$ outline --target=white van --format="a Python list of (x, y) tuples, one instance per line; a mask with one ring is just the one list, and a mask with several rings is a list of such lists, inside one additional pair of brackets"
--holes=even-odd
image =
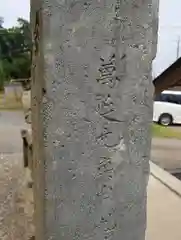
[(167, 126), (173, 124), (181, 124), (181, 91), (163, 91), (160, 95), (155, 98), (154, 103), (153, 121), (165, 126)]

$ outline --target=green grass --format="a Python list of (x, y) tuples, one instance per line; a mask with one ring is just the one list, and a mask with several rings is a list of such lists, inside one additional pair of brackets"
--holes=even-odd
[(5, 102), (3, 93), (0, 92), (0, 110), (18, 110), (22, 109), (22, 103), (21, 101), (7, 100)]
[(168, 138), (181, 139), (181, 133), (180, 129), (178, 132), (175, 128), (175, 130), (168, 127), (164, 127), (157, 124), (153, 124), (152, 127), (152, 131), (153, 137), (162, 138)]

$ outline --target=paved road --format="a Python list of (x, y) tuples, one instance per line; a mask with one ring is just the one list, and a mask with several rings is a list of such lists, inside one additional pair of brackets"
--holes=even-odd
[(31, 220), (23, 211), (24, 202), (23, 194), (25, 186), (24, 177), (24, 172), (22, 158), (22, 144), (20, 132), (21, 128), (27, 126), (24, 122), (24, 117), (22, 112), (13, 111), (15, 112), (0, 111), (0, 240), (8, 240), (15, 239), (21, 240), (28, 239), (31, 230), (29, 227)]
[(173, 173), (174, 172), (181, 172), (181, 140), (173, 139), (153, 139), (152, 141), (152, 145), (151, 158), (153, 162), (157, 164), (161, 167)]
[(20, 130), (21, 128), (26, 126), (26, 125), (23, 118), (23, 113), (18, 111), (11, 112), (1, 111), (0, 114), (0, 153), (7, 153), (5, 154), (12, 153), (20, 153), (22, 149), (22, 145), (21, 141)]

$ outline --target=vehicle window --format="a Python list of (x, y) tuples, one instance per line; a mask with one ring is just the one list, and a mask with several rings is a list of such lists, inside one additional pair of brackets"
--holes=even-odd
[(174, 95), (169, 95), (169, 97), (168, 101), (171, 103), (177, 104), (181, 104), (181, 99), (179, 95), (173, 94)]
[(177, 99), (176, 95), (170, 95), (172, 94), (168, 95), (168, 99), (167, 99), (169, 103), (173, 103), (177, 104)]
[(181, 104), (181, 95), (171, 94), (167, 94), (163, 93), (165, 94), (161, 93), (163, 94), (156, 96), (155, 100), (153, 101), (167, 102), (177, 104)]
[(154, 101), (161, 101), (161, 95), (159, 95), (155, 97)]
[(156, 96), (154, 100), (154, 101), (167, 102), (168, 100), (167, 101), (168, 98), (166, 94), (161, 94), (157, 96)]
[(174, 94), (163, 94), (163, 101), (166, 102), (177, 104), (181, 104), (181, 96)]
[(175, 95), (176, 102), (177, 104), (181, 104), (181, 95)]
[(170, 95), (168, 94), (161, 94), (161, 101), (164, 102), (170, 102)]

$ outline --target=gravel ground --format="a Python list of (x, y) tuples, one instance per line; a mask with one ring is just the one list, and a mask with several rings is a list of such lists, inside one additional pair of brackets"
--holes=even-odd
[(26, 126), (23, 120), (23, 114), (20, 112), (0, 112), (0, 178), (0, 240), (27, 240), (31, 236), (33, 231), (32, 222), (32, 209), (29, 208), (28, 205), (29, 204), (32, 207), (32, 202), (28, 199), (28, 204), (27, 203), (27, 196), (29, 191), (26, 186), (26, 177), (25, 171), (23, 167), (22, 154), (22, 144), (21, 140), (20, 133), (21, 128)]

